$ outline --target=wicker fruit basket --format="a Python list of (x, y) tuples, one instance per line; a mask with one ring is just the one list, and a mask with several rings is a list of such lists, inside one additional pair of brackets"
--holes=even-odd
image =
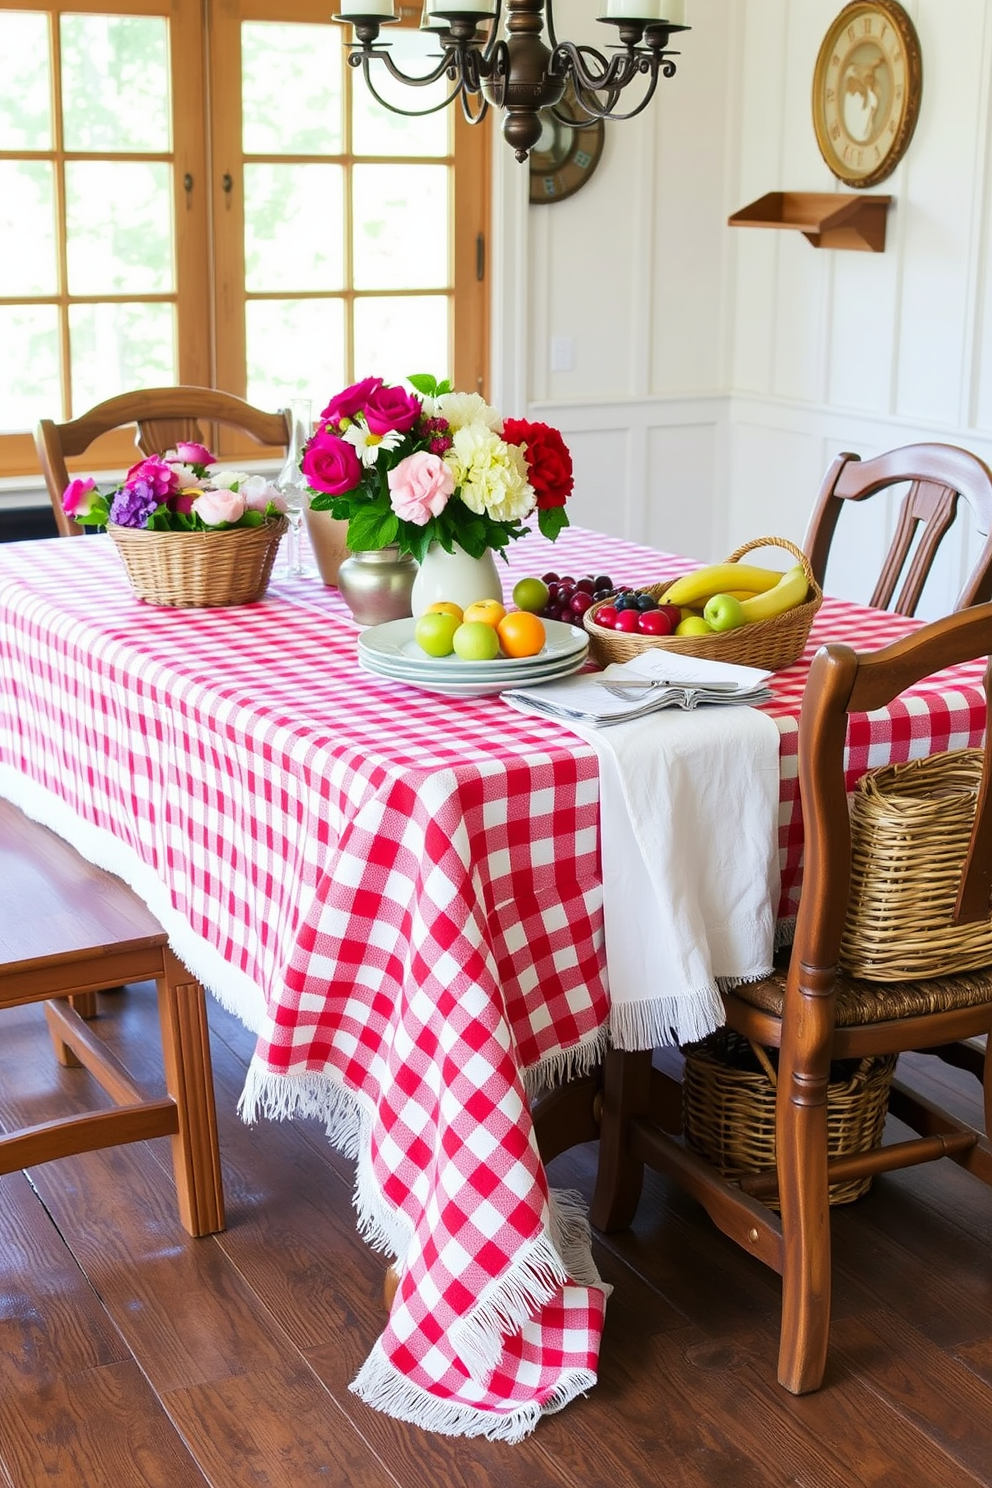
[[(766, 1050), (727, 1028), (694, 1045), (686, 1046), (683, 1079), (683, 1128), (687, 1145), (718, 1167), (725, 1178), (738, 1179), (775, 1166), (776, 1069)], [(828, 1156), (837, 1157), (875, 1150), (881, 1143), (896, 1060), (895, 1054), (838, 1062), (832, 1065), (827, 1091)], [(829, 1192), (830, 1205), (851, 1203), (870, 1189), (870, 1176), (831, 1184)], [(777, 1199), (769, 1199), (769, 1207), (779, 1208)]]
[(992, 965), (992, 926), (988, 921), (954, 924), (953, 915), (975, 816), (982, 778), (983, 752), (978, 748), (937, 753), (914, 761), (885, 766), (863, 775), (856, 784), (851, 801), (852, 865), (848, 912), (840, 952), (840, 964), (848, 974), (871, 981), (895, 982), (965, 973)]
[[(760, 537), (738, 548), (726, 561), (737, 562), (754, 550), (767, 547), (780, 548), (789, 553), (794, 563), (802, 563), (809, 582), (809, 596), (805, 602), (775, 617), (745, 625), (735, 630), (701, 636), (644, 636), (608, 630), (596, 623), (596, 613), (608, 599), (593, 605), (582, 618), (590, 637), (590, 654), (602, 666), (615, 662), (629, 661), (649, 649), (660, 649), (680, 654), (774, 671), (788, 667), (803, 654), (814, 617), (822, 602), (822, 592), (814, 580), (808, 557), (786, 538)], [(670, 579), (647, 589), (659, 601), (674, 580)]]
[(111, 525), (107, 528), (116, 546), (136, 596), (152, 604), (169, 607), (218, 607), (245, 604), (259, 600), (266, 592), (279, 543), (289, 524), (283, 515), (257, 526), (193, 532), (152, 531)]

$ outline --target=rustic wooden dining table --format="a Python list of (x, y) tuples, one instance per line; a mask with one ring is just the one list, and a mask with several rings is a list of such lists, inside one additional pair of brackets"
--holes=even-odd
[[(357, 1222), (369, 1242), (394, 1261), (399, 1280), (386, 1325), (352, 1387), (372, 1406), (438, 1431), (514, 1441), (594, 1384), (607, 1296), (593, 1265), (588, 1224), (575, 1196), (551, 1190), (544, 1162), (567, 1143), (595, 1136), (594, 1079), (610, 1036), (610, 999), (604, 942), (597, 755), (588, 743), (554, 722), (511, 711), (500, 699), (439, 696), (363, 672), (356, 659), (357, 626), (336, 591), (310, 579), (275, 579), (261, 603), (229, 609), (158, 609), (134, 598), (109, 538), (90, 536), (0, 545), (0, 793), (128, 881), (152, 906), (190, 970), (257, 1035), (256, 1053), (240, 1105), (246, 1119), (319, 1116), (331, 1141), (355, 1158)], [(825, 639), (868, 648), (894, 639), (915, 622), (825, 598), (802, 660), (771, 678), (774, 699), (765, 706), (780, 732), (780, 926), (794, 918), (801, 884), (802, 827), (795, 765), (799, 706), (810, 657)], [(851, 729), (850, 780), (871, 766), (979, 742), (985, 718), (980, 668), (961, 668)], [(526, 573), (604, 571), (629, 584), (650, 584), (691, 567), (686, 558), (572, 527), (552, 546), (534, 532), (510, 548), (504, 590)]]

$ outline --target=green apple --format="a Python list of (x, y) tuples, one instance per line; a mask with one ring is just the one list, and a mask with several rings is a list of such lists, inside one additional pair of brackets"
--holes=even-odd
[(690, 615), (681, 621), (675, 632), (676, 636), (700, 636), (714, 633), (707, 622), (702, 616)]
[(521, 610), (539, 614), (547, 606), (549, 595), (548, 585), (541, 579), (537, 577), (527, 577), (518, 581), (512, 592), (513, 603)]
[(465, 621), (455, 629), (453, 636), (453, 648), (456, 655), (466, 661), (486, 661), (495, 659), (499, 653), (499, 640), (495, 627), (483, 620)]
[(418, 619), (415, 626), (414, 637), (418, 645), (431, 657), (443, 657), (451, 654), (453, 650), (453, 639), (461, 623), (457, 617), (447, 612), (429, 611)]
[(722, 632), (737, 628), (745, 623), (745, 615), (739, 600), (727, 593), (717, 593), (709, 598), (704, 606), (703, 617), (713, 631)]

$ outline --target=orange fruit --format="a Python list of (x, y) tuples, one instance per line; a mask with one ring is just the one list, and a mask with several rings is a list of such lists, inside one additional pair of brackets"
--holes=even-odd
[(504, 606), (497, 600), (487, 598), (475, 601), (465, 608), (463, 618), (465, 622), (482, 622), (496, 628), (506, 613)]
[(498, 624), (497, 633), (502, 650), (508, 658), (526, 658), (537, 654), (545, 644), (546, 634), (544, 624), (540, 617), (530, 611), (510, 611)]
[(424, 612), (425, 614), (436, 613), (442, 613), (450, 615), (457, 619), (460, 624), (463, 618), (463, 612), (462, 607), (453, 602), (447, 601), (439, 601), (430, 604)]

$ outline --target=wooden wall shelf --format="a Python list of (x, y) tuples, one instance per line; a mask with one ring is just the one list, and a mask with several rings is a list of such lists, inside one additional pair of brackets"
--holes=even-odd
[(787, 192), (771, 192), (742, 208), (728, 219), (728, 225), (799, 230), (813, 246), (861, 251), (883, 252), (885, 247), (887, 209), (893, 198), (887, 195)]

